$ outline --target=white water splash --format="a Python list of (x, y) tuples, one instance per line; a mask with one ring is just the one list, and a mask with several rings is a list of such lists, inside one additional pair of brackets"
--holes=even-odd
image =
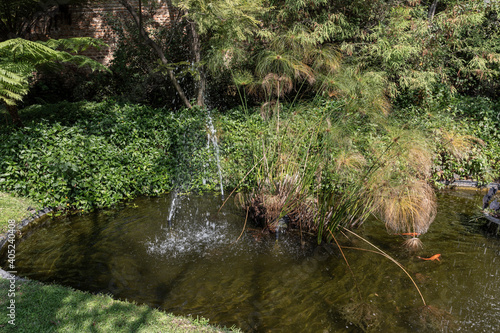
[(174, 230), (168, 230), (161, 235), (149, 240), (145, 243), (148, 254), (173, 257), (176, 257), (184, 254), (195, 253), (204, 254), (206, 250), (214, 248), (218, 246), (230, 243), (232, 239), (228, 236), (227, 225), (225, 224), (211, 222), (206, 218), (204, 225), (196, 224), (196, 225), (185, 223)]

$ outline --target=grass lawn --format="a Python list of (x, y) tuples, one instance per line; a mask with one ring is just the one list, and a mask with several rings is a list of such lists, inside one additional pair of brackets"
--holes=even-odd
[(45, 285), (36, 281), (15, 281), (15, 327), (10, 324), (7, 309), (9, 299), (8, 295), (10, 281), (0, 278), (0, 332), (7, 332), (100, 332), (160, 332), (164, 333), (175, 332), (231, 332), (231, 329), (222, 329), (208, 325), (207, 320), (202, 319), (198, 320), (174, 316), (149, 307), (116, 300), (107, 295), (96, 295), (57, 285)]
[(16, 197), (12, 195), (2, 192), (0, 192), (0, 235), (7, 231), (8, 220), (12, 219), (19, 223), (22, 219), (26, 217), (30, 214), (28, 210), (29, 207), (38, 210), (42, 208), (40, 205), (29, 199), (25, 198)]

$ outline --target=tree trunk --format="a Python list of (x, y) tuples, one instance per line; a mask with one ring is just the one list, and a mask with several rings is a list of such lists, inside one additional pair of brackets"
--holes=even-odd
[[(160, 59), (163, 64), (167, 66), (170, 65), (163, 51), (159, 45), (151, 39), (149, 35), (145, 29), (140, 26), (140, 17), (129, 2), (128, 0), (119, 0), (120, 2), (127, 10), (133, 18), (135, 22), (139, 29), (140, 34), (146, 44), (150, 46)], [(174, 86), (182, 101), (187, 108), (193, 108), (188, 99), (185, 95), (183, 90), (173, 72), (171, 69), (167, 68), (167, 74), (170, 80)]]
[(13, 105), (6, 105), (7, 110), (9, 113), (13, 122), (13, 124), (19, 127), (23, 127), (23, 124), (19, 116), (17, 106)]
[(192, 38), (191, 45), (193, 56), (195, 62), (198, 66), (199, 75), (199, 79), (197, 85), (197, 96), (196, 100), (198, 106), (204, 106), (204, 98), (206, 86), (206, 79), (204, 70), (201, 66), (201, 44), (198, 32), (196, 30), (196, 26), (195, 22), (189, 22)]
[(428, 17), (429, 21), (432, 21), (435, 14), (436, 8), (437, 8), (438, 0), (434, 0), (434, 1), (431, 5), (429, 9)]

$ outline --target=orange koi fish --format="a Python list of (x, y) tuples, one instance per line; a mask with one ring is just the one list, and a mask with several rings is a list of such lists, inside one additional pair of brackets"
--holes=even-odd
[(418, 256), (416, 257), (423, 260), (429, 260), (433, 261), (435, 260), (440, 261), (441, 254), (436, 254), (434, 255), (429, 258), (425, 258)]

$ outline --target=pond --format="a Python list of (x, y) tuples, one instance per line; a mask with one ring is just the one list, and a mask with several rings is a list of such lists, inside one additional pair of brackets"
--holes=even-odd
[[(358, 250), (351, 247), (370, 249), (365, 243), (353, 237), (338, 236), (339, 242), (346, 247), (344, 253), (349, 263), (348, 267), (337, 247), (330, 244), (318, 245), (313, 236), (290, 232), (277, 236), (263, 234), (249, 221), (245, 222), (245, 214), (230, 201), (219, 211), (222, 198), (212, 195), (179, 196), (170, 226), (168, 221), (173, 195), (153, 198), (143, 197), (114, 210), (99, 211), (88, 215), (49, 219), (30, 229), (17, 244), (16, 264), (19, 275), (45, 282), (55, 282), (83, 290), (113, 294), (116, 298), (132, 300), (181, 315), (202, 316), (209, 319), (211, 323), (238, 327), (247, 332), (362, 332), (357, 323), (364, 323), (376, 332), (456, 332), (493, 332), (500, 326), (500, 286), (499, 273), (500, 239), (482, 229), (483, 220), (470, 221), (481, 203), (481, 194), (474, 191), (448, 191), (438, 193), (438, 214), (428, 233), (421, 236), (425, 248), (413, 255), (402, 249), (403, 236), (388, 235), (381, 221), (368, 220), (357, 232), (401, 263), (418, 285), (429, 307), (423, 307), (422, 300), (408, 276), (390, 260), (373, 252)], [(428, 257), (440, 253), (442, 261), (425, 261), (416, 256)], [(357, 310), (364, 303), (366, 322)], [(5, 256), (0, 262), (5, 268)]]

